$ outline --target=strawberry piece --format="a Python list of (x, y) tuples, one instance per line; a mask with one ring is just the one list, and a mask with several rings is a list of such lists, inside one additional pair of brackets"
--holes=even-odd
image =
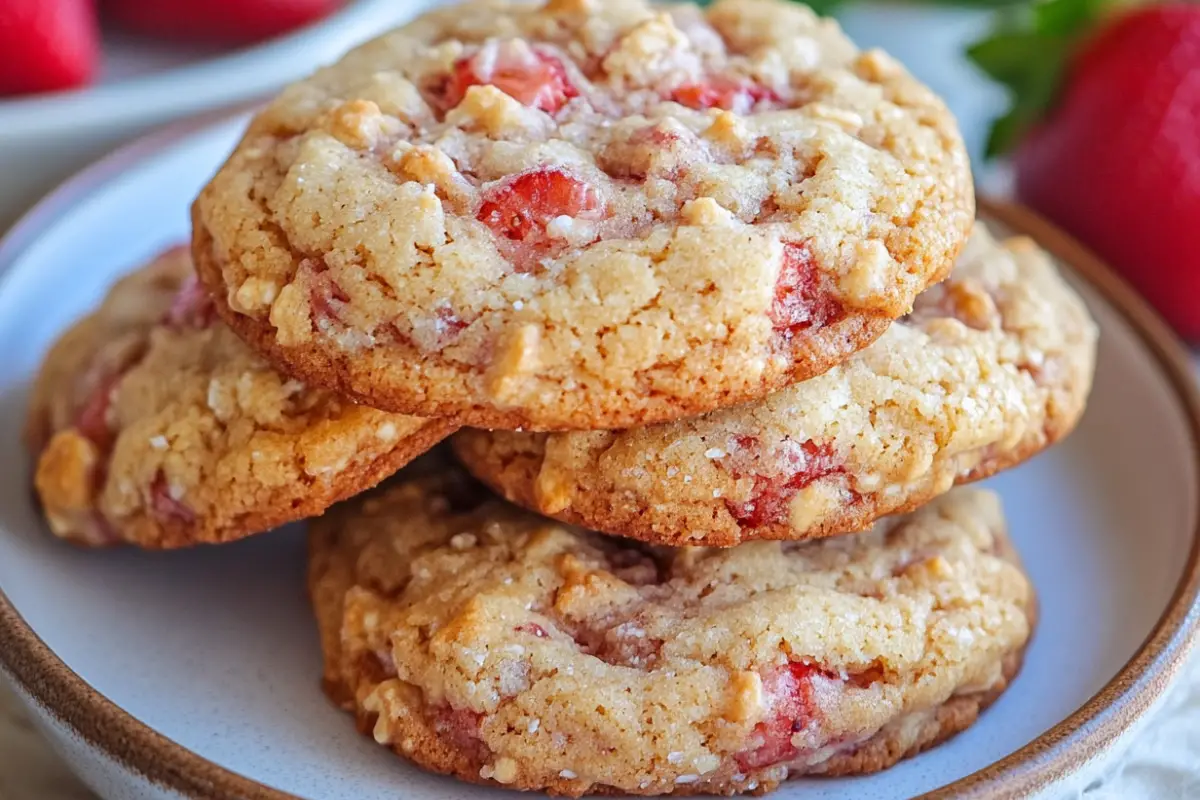
[(0, 95), (61, 91), (86, 85), (95, 74), (99, 50), (99, 35), (93, 5), (89, 0), (4, 0), (0, 5)]
[(74, 426), (83, 436), (91, 441), (102, 451), (106, 451), (111, 444), (113, 436), (108, 420), (108, 413), (114, 392), (122, 377), (122, 373), (118, 372), (101, 378), (80, 407), (74, 421)]
[(217, 314), (215, 305), (211, 297), (195, 275), (190, 275), (181, 286), (163, 320), (164, 324), (177, 328), (209, 328), (216, 320)]
[(185, 524), (193, 524), (196, 518), (194, 511), (182, 502), (172, 497), (169, 485), (163, 472), (160, 470), (151, 484), (150, 489), (150, 507), (155, 517), (162, 521), (175, 521)]
[(195, 41), (210, 41), (242, 43), (265, 39), (317, 21), (342, 6), (346, 0), (205, 0), (201, 3), (190, 0), (105, 0), (104, 9), (111, 19), (132, 31), (156, 37)]
[(481, 714), (465, 709), (460, 710), (447, 706), (438, 711), (434, 717), (433, 724), (436, 731), (456, 747), (467, 752), (475, 752), (481, 744), (480, 724), (482, 719)]
[(310, 259), (302, 261), (297, 271), (296, 279), (302, 286), (307, 284), (314, 325), (319, 330), (325, 330), (332, 324), (344, 324), (341, 315), (350, 299), (332, 277), (325, 266)]
[(468, 323), (457, 316), (453, 310), (446, 306), (441, 306), (435, 310), (435, 327), (439, 341), (443, 344), (448, 344), (455, 340), (460, 332), (468, 327)]
[(457, 106), (465, 96), (468, 88), (477, 85), (492, 85), (524, 105), (550, 113), (557, 112), (570, 99), (578, 96), (578, 92), (569, 79), (561, 61), (552, 55), (532, 49), (523, 42), (489, 42), (474, 55), (457, 61), (450, 76), (443, 89), (440, 105), (448, 109)]
[(844, 310), (838, 301), (822, 290), (812, 254), (806, 244), (786, 242), (784, 248), (780, 272), (776, 283), (774, 300), (768, 313), (776, 329), (791, 332), (822, 326), (840, 317)]
[(718, 108), (742, 114), (748, 113), (763, 101), (776, 102), (780, 99), (773, 90), (749, 80), (717, 75), (709, 78), (704, 82), (684, 85), (673, 90), (669, 98), (682, 105), (699, 110)]
[(527, 633), (538, 638), (547, 638), (549, 635), (541, 625), (531, 622), (527, 622), (515, 627), (514, 631), (523, 633)]
[(503, 240), (522, 245), (508, 248), (519, 271), (528, 271), (536, 258), (551, 251), (556, 244), (546, 233), (546, 225), (558, 216), (593, 218), (602, 214), (603, 200), (595, 189), (559, 168), (545, 167), (521, 173), (486, 190), (477, 218)]
[(750, 499), (742, 504), (726, 499), (726, 507), (740, 524), (749, 527), (759, 527), (786, 521), (790, 502), (797, 492), (824, 477), (845, 472), (844, 468), (828, 443), (818, 444), (810, 440), (797, 444), (789, 439), (784, 441), (779, 457), (783, 471), (764, 474), (759, 443), (755, 437), (741, 436), (737, 439), (737, 451), (731, 454), (728, 467), (737, 478), (752, 476), (754, 481)]
[(761, 676), (764, 696), (767, 709), (765, 719), (756, 725), (752, 736), (753, 748), (737, 754), (734, 758), (742, 771), (757, 769), (792, 760), (799, 752), (791, 739), (816, 719), (818, 710), (813, 695), (812, 677), (821, 671), (816, 667), (798, 662), (792, 662), (766, 670)]

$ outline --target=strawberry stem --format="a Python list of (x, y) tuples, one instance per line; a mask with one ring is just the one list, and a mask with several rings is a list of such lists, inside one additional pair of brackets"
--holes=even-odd
[(1005, 9), (997, 14), (990, 34), (967, 48), (967, 57), (988, 76), (1008, 89), (1012, 104), (1008, 112), (994, 121), (987, 144), (986, 156), (993, 157), (1012, 150), (1029, 129), (1038, 123), (1057, 100), (1066, 73), (1080, 45), (1110, 11), (1126, 3), (1121, 0), (1041, 0), (1022, 6)]

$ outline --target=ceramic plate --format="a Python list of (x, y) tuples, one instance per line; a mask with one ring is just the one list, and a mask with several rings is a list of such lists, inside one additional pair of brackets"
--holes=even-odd
[[(54, 743), (83, 778), (106, 797), (285, 797), (425, 800), (505, 796), (419, 772), (356, 733), (350, 718), (333, 708), (318, 691), (319, 651), (303, 584), (304, 530), (299, 526), (220, 548), (161, 554), (80, 551), (50, 538), (30, 501), (28, 462), (18, 439), (29, 383), (43, 351), (64, 326), (91, 307), (116, 277), (187, 234), (187, 208), (192, 198), (235, 141), (244, 120), (236, 119), (209, 129), (144, 142), (85, 173), (33, 212), (0, 248), (0, 584), (0, 662)], [(1197, 623), (1197, 406), (1185, 357), (1154, 316), (1106, 270), (1053, 230), (1018, 209), (991, 206), (990, 216), (1034, 235), (1070, 264), (1102, 327), (1098, 375), (1091, 405), (1078, 431), (1064, 445), (990, 482), (1003, 496), (1014, 536), (1041, 596), (1041, 620), (1022, 672), (1008, 692), (972, 728), (949, 743), (874, 777), (793, 781), (778, 798), (899, 798), (923, 793), (990, 796), (1059, 790), (1076, 783), (1140, 721), (1176, 671)]]

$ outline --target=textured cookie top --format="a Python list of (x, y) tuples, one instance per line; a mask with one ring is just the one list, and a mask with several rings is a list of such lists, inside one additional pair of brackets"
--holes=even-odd
[(564, 526), (487, 497), (456, 473), (413, 478), (335, 511), (313, 524), (310, 582), (325, 649), (327, 682), (373, 726), (376, 739), (428, 766), (465, 777), (574, 795), (599, 790), (653, 794), (676, 790), (736, 792), (769, 787), (793, 773), (817, 770), (822, 762), (954, 696), (1002, 685), (1001, 663), (1024, 646), (1031, 630), (1032, 592), (1007, 543), (998, 499), (984, 490), (958, 489), (908, 517), (890, 518), (866, 533), (804, 544), (760, 542), (729, 549), (657, 549)]
[(639, 0), (554, 0), (544, 5), (479, 2), (439, 10), (352, 52), (341, 62), (288, 89), (254, 120), (243, 142), (197, 201), (195, 251), (200, 275), (219, 297), (230, 323), (252, 343), (312, 382), (342, 388), (380, 407), (428, 415), (459, 414), (478, 425), (538, 429), (612, 427), (670, 419), (737, 402), (822, 371), (878, 336), (926, 285), (946, 274), (971, 224), (973, 201), (968, 165), (955, 123), (940, 101), (882, 52), (859, 52), (831, 22), (782, 0), (724, 0), (703, 11), (691, 5), (651, 6)]
[(194, 279), (186, 248), (177, 248), (117, 283), (97, 311), (66, 332), (47, 355), (33, 392), (28, 425), (29, 445), (38, 458), (35, 482), (51, 528), (58, 535), (89, 546), (128, 542), (147, 547), (171, 547), (232, 539), (322, 511), (330, 503), (369, 488), (453, 430), (453, 425), (372, 410), (278, 374), (249, 349), (218, 320), (208, 296)]
[(980, 223), (949, 280), (922, 293), (912, 314), (892, 325), (880, 340), (824, 375), (779, 391), (759, 402), (674, 423), (620, 432), (524, 433), (463, 431), (455, 443), (459, 454), (476, 475), (519, 503), (588, 527), (664, 543), (726, 545), (757, 538), (802, 539), (865, 528), (881, 515), (911, 509), (960, 481), (982, 478), (1031, 456), (1068, 433), (1081, 416), (1092, 381), (1097, 331), (1081, 299), (1062, 279), (1048, 256), (1027, 238), (997, 242)]

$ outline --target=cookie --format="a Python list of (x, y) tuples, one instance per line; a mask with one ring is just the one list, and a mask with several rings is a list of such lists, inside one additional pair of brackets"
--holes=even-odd
[(746, 401), (828, 369), (877, 338), (926, 286), (945, 277), (971, 226), (974, 200), (967, 160), (955, 122), (939, 99), (881, 51), (859, 52), (830, 21), (785, 0), (722, 0), (703, 11), (691, 5), (652, 5), (640, 0), (551, 0), (543, 5), (480, 0), (429, 13), (286, 90), (252, 122), (243, 140), (194, 205), (194, 256), (225, 320), (254, 347), (290, 373), (380, 408), (513, 430), (609, 429), (666, 421)]
[(51, 530), (61, 538), (92, 547), (126, 542), (148, 548), (167, 548), (232, 540), (322, 512), (328, 505), (371, 487), (454, 430), (454, 423), (419, 419), (371, 409), (281, 375), (255, 355), (217, 317), (211, 301), (193, 275), (187, 249), (177, 247), (117, 283), (97, 311), (67, 331), (48, 353), (33, 390), (26, 437), (37, 460), (35, 486)]
[(1083, 302), (1059, 275), (1047, 255), (1025, 237), (996, 241), (980, 222), (950, 279), (919, 296), (913, 313), (893, 325), (879, 341), (828, 373), (772, 394), (760, 402), (668, 424), (619, 432), (522, 433), (463, 430), (455, 439), (457, 453), (474, 474), (515, 502), (549, 515), (590, 528), (665, 544), (726, 546), (753, 539), (807, 539), (865, 528), (882, 515), (909, 511), (958, 483), (982, 478), (1019, 463), (1067, 435), (1081, 417), (1092, 380), (1097, 332)]
[(427, 769), (465, 779), (566, 795), (703, 793), (728, 794), (768, 790), (789, 777), (810, 774), (851, 774), (880, 770), (967, 727), (1013, 678), (1032, 630), (1035, 598), (1006, 537), (998, 498), (984, 489), (959, 488), (909, 516), (883, 519), (869, 532), (808, 543), (754, 542), (735, 548), (656, 548), (555, 523), (488, 496), (451, 470), (398, 481), (373, 495), (335, 509), (312, 526), (309, 581), (325, 656), (325, 685), (336, 702), (356, 714), (363, 732)]

